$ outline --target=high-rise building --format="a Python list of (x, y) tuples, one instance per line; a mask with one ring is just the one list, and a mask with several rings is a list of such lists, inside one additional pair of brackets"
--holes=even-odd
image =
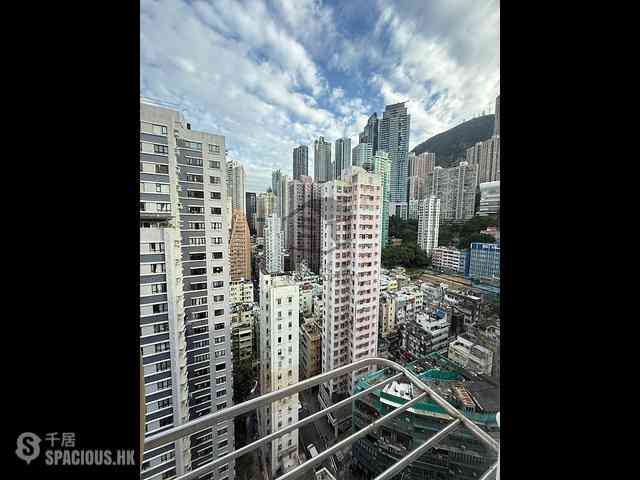
[(335, 141), (335, 147), (334, 151), (335, 155), (334, 169), (334, 176), (331, 178), (340, 178), (343, 170), (351, 166), (351, 139), (347, 137), (343, 138), (340, 138)]
[[(229, 274), (224, 266), (228, 261), (227, 227), (223, 209), (227, 186), (225, 171), (225, 137), (191, 130), (181, 113), (162, 106), (140, 103), (140, 340), (145, 386), (145, 437), (232, 405), (232, 365), (230, 353), (230, 317), (228, 304)], [(144, 452), (141, 478), (169, 478), (186, 473), (218, 457), (234, 445), (233, 421), (223, 421), (214, 429), (209, 427), (164, 446)], [(216, 470), (203, 478), (234, 478), (234, 462), (230, 461), (223, 476)], [(214, 331), (219, 341), (213, 342)]]
[(478, 215), (484, 216), (497, 214), (500, 209), (500, 181), (480, 183), (480, 202)]
[(383, 196), (381, 219), (381, 248), (385, 248), (388, 244), (390, 207), (390, 162), (388, 153), (381, 150), (372, 156), (370, 162), (364, 164), (363, 167), (366, 171), (380, 175), (382, 186)]
[[(381, 250), (381, 224), (383, 193), (380, 175), (370, 173), (359, 167), (353, 167), (343, 172), (342, 179), (322, 184), (322, 266), (324, 313), (322, 355), (322, 371), (326, 372), (366, 357), (375, 357), (377, 350), (378, 308)], [(358, 379), (369, 371), (369, 366), (320, 385), (318, 397), (323, 409), (351, 394)], [(327, 414), (336, 435), (350, 426), (351, 413), (350, 409)]]
[(478, 171), (478, 176), (477, 183), (482, 183), (491, 182), (500, 180), (500, 139), (498, 136), (494, 136), (482, 143)]
[(275, 212), (277, 207), (277, 196), (272, 192), (258, 193), (256, 208), (256, 231), (258, 237), (264, 237), (264, 226), (265, 218)]
[(255, 192), (245, 192), (245, 210), (247, 221), (249, 225), (250, 233), (255, 235), (256, 231), (255, 219), (257, 206), (257, 198)]
[(228, 194), (231, 198), (231, 208), (236, 209), (245, 210), (245, 192), (246, 176), (244, 166), (238, 160), (231, 160), (227, 162), (227, 175), (230, 181), (229, 185)]
[(377, 113), (374, 112), (369, 118), (363, 132), (359, 134), (359, 143), (362, 144), (367, 143), (371, 145), (372, 151), (371, 155), (374, 155), (378, 150), (380, 146), (380, 137), (379, 133), (380, 127), (380, 123), (377, 116)]
[(428, 174), (432, 172), (435, 166), (435, 153), (428, 152), (424, 152), (417, 155), (410, 153), (408, 159), (408, 177), (417, 177), (426, 178)]
[(283, 248), (286, 248), (288, 236), (288, 220), (287, 218), (289, 213), (288, 204), (288, 189), (289, 177), (285, 174), (280, 175), (280, 181), (277, 200), (277, 213), (280, 219), (281, 224), (280, 226), (282, 234)]
[(417, 243), (419, 247), (427, 253), (427, 255), (431, 255), (433, 248), (438, 246), (438, 239), (440, 218), (440, 200), (435, 196), (431, 196), (422, 200), (418, 204), (418, 234)]
[(391, 188), (391, 202), (396, 203), (407, 203), (407, 197), (408, 148), (410, 139), (410, 116), (405, 105), (405, 102), (395, 104), (386, 106), (381, 123), (379, 148), (389, 153), (391, 168), (390, 184)]
[(314, 273), (319, 273), (320, 263), (320, 234), (321, 218), (319, 185), (313, 182), (312, 177), (303, 176), (299, 179), (289, 182), (288, 186), (289, 194), (288, 203), (289, 211), (286, 219), (288, 229), (287, 248), (291, 257), (293, 270), (298, 270), (304, 262)]
[(476, 142), (476, 144), (470, 147), (466, 151), (466, 161), (471, 165), (475, 164), (479, 164), (480, 162), (481, 155), (483, 142)]
[(249, 228), (243, 210), (234, 209), (232, 216), (232, 225), (229, 246), (230, 277), (230, 281), (247, 280), (251, 279), (251, 249)]
[(280, 197), (280, 193), (281, 181), (282, 173), (280, 169), (278, 169), (272, 172), (272, 191), (276, 197)]
[[(261, 394), (273, 392), (295, 384), (299, 381), (299, 317), (298, 286), (291, 276), (283, 275), (273, 275), (260, 270), (260, 312), (259, 335), (260, 376)], [(259, 433), (262, 437), (279, 430), (298, 421), (298, 393), (259, 409), (258, 422)], [(271, 451), (267, 458), (267, 467), (273, 477), (286, 472), (300, 463), (298, 456), (298, 431), (294, 430), (271, 442)]]
[(352, 165), (362, 167), (366, 164), (370, 163), (373, 155), (372, 150), (372, 145), (369, 143), (360, 143), (353, 148), (352, 153)]
[(495, 110), (495, 115), (494, 132), (494, 136), (500, 136), (500, 95), (498, 95), (496, 99)]
[(311, 318), (300, 326), (300, 375), (301, 379), (309, 378), (318, 375), (322, 372), (321, 365), (321, 327)]
[(475, 200), (478, 165), (461, 162), (458, 166), (450, 168), (435, 167), (433, 172), (428, 174), (425, 186), (426, 197), (435, 196), (440, 200), (440, 222), (456, 222), (465, 221), (473, 217), (475, 213)]
[(308, 176), (308, 145), (301, 145), (293, 149), (293, 179), (298, 179), (302, 176)]
[(265, 219), (264, 238), (265, 266), (266, 272), (271, 274), (282, 273), (284, 268), (283, 261), (284, 240), (281, 225), (281, 219), (275, 213)]
[(314, 141), (314, 182), (321, 183), (328, 181), (332, 178), (331, 143), (325, 141), (324, 137), (320, 137)]
[(425, 198), (426, 194), (426, 177), (414, 176), (408, 176), (408, 201), (410, 202), (413, 200), (421, 200)]

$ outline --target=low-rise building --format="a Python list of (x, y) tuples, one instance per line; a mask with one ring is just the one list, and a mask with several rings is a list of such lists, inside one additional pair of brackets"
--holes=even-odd
[(452, 271), (460, 274), (467, 275), (469, 271), (469, 250), (461, 250), (454, 248), (440, 246), (433, 249), (432, 258), (432, 265), (436, 268)]
[(449, 340), (450, 324), (450, 312), (445, 308), (439, 307), (429, 312), (422, 312), (416, 315), (416, 320), (408, 322), (401, 330), (401, 348), (408, 353), (414, 358), (422, 358), (435, 352), (439, 353), (446, 354)]
[(473, 336), (465, 333), (457, 337), (454, 341), (449, 344), (448, 354), (448, 358), (468, 370), (488, 375), (492, 375), (493, 357), (493, 352), (487, 348), (478, 343), (478, 340)]

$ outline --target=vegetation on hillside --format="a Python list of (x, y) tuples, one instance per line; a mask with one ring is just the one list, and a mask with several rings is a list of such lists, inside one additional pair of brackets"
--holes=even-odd
[(419, 144), (412, 150), (416, 155), (425, 152), (432, 152), (436, 154), (436, 159), (435, 163), (437, 166), (448, 167), (454, 166), (461, 160), (466, 159), (466, 149), (472, 146), (476, 143), (490, 138), (493, 133), (494, 125), (494, 114), (489, 114), (469, 120), (451, 129), (436, 135)]

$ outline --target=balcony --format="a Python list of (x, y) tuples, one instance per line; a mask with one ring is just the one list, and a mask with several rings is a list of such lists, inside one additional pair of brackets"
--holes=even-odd
[[(418, 408), (418, 403), (429, 398), (444, 410), (446, 418), (450, 420), (446, 426), (411, 451), (403, 452), (399, 460), (377, 476), (376, 480), (392, 479), (413, 462), (418, 460), (433, 446), (453, 432), (464, 428), (490, 449), (498, 453), (498, 460), (482, 475), (481, 480), (499, 479), (499, 457), (500, 443), (443, 398), (434, 390), (408, 369), (390, 360), (379, 358), (367, 358), (348, 365), (329, 371), (282, 389), (265, 394), (250, 400), (213, 413), (207, 414), (188, 423), (169, 429), (145, 439), (144, 446), (145, 450), (150, 450), (191, 435), (203, 429), (254, 410), (360, 369), (376, 365), (396, 372), (355, 394), (278, 431), (264, 436), (248, 445), (230, 452), (219, 458), (206, 463), (179, 477), (174, 480), (187, 480), (196, 479), (245, 454), (276, 440), (284, 434), (294, 431), (342, 408), (351, 406), (353, 401), (377, 390), (386, 384), (404, 379), (412, 384), (417, 393), (414, 397), (385, 415), (381, 416), (348, 437), (336, 443), (313, 458), (308, 460), (277, 478), (281, 480), (287, 480), (295, 478), (308, 478), (309, 470), (330, 459), (334, 454), (381, 427), (384, 423), (392, 420), (411, 408)], [(499, 413), (497, 417), (498, 427), (500, 422)]]

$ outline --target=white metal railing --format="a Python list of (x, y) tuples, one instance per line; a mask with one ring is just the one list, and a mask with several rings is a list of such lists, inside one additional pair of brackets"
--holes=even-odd
[(398, 416), (421, 401), (429, 397), (447, 412), (454, 420), (436, 434), (424, 442), (378, 476), (375, 480), (389, 479), (401, 472), (405, 467), (425, 453), (429, 448), (459, 427), (464, 427), (482, 442), (498, 454), (498, 459), (479, 480), (487, 480), (495, 476), (499, 480), (499, 443), (467, 417), (450, 404), (414, 374), (404, 367), (390, 360), (382, 358), (366, 358), (321, 374), (285, 388), (265, 394), (247, 401), (201, 417), (187, 423), (146, 438), (144, 444), (146, 451), (177, 440), (223, 421), (228, 420), (266, 405), (367, 366), (376, 365), (390, 368), (398, 372), (376, 384), (305, 418), (248, 444), (176, 478), (175, 480), (191, 480), (214, 470), (218, 467), (258, 448), (288, 433), (320, 419), (329, 413), (350, 404), (356, 399), (379, 389), (384, 385), (405, 376), (418, 389), (422, 392), (404, 404), (307, 461), (280, 476), (277, 480), (287, 480), (301, 476), (307, 470), (330, 458), (333, 454), (378, 428), (384, 423)]

